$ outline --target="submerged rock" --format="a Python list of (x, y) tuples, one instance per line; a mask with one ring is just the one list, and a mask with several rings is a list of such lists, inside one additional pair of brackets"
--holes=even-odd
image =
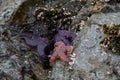
[[(100, 43), (104, 37), (104, 34), (101, 30), (100, 32), (101, 26), (100, 24), (107, 24), (111, 22), (116, 22), (114, 23), (118, 24), (120, 23), (119, 19), (120, 19), (118, 16), (119, 16), (119, 13), (111, 13), (107, 14), (98, 14), (92, 15), (92, 17), (87, 21), (91, 23), (91, 25), (84, 27), (78, 34), (77, 38), (74, 42), (74, 43), (76, 47), (74, 51), (72, 52), (76, 53), (77, 56), (75, 58), (74, 63), (72, 67), (72, 71), (68, 69), (70, 65), (67, 65), (63, 66), (63, 63), (59, 63), (59, 61), (53, 69), (52, 74), (52, 79), (61, 79), (66, 80), (70, 79), (77, 80), (111, 80), (115, 80), (119, 79), (119, 68), (117, 64), (115, 63), (118, 63), (120, 59), (120, 56), (115, 55), (110, 52), (106, 52), (100, 45)], [(114, 65), (115, 64), (117, 65)]]
[[(41, 63), (38, 56), (37, 57), (36, 53), (22, 43), (20, 39), (18, 38), (18, 34), (22, 31), (21, 28), (15, 28), (19, 31), (14, 32), (14, 30), (10, 29), (8, 25), (9, 23), (9, 19), (14, 18), (12, 20), (14, 24), (14, 22), (19, 22), (23, 23), (25, 20), (27, 24), (34, 22), (35, 20), (32, 15), (32, 11), (36, 8), (31, 5), (32, 4), (34, 0), (27, 0), (27, 1), (31, 3), (29, 4), (28, 5), (33, 7), (30, 7), (26, 6), (27, 4), (22, 5), (22, 6), (18, 10), (19, 7), (24, 1), (25, 0), (0, 0), (0, 79), (3, 80), (23, 80), (21, 79), (28, 80), (46, 80), (50, 79), (59, 80), (118, 80), (120, 76), (120, 67), (119, 69), (120, 56), (116, 55), (109, 51), (104, 51), (104, 49), (100, 47), (100, 43), (104, 37), (104, 33), (100, 31), (101, 25), (104, 24), (108, 24), (111, 22), (115, 22), (116, 24), (120, 24), (120, 11), (119, 0), (101, 0), (100, 4), (97, 2), (95, 2), (99, 0), (77, 0), (79, 1), (73, 0), (52, 0), (48, 1), (42, 5), (39, 5), (41, 7), (52, 8), (60, 8), (64, 10), (65, 11), (72, 11), (74, 14), (74, 16), (70, 17), (70, 20), (71, 24), (65, 26), (66, 29), (69, 26), (72, 31), (78, 27), (80, 28), (75, 41), (74, 42), (74, 46), (75, 48), (72, 55), (70, 55), (73, 62), (68, 63), (71, 65), (69, 65), (59, 61), (56, 62), (52, 70), (52, 74), (48, 76), (48, 71), (43, 70)], [(40, 34), (41, 32), (45, 32), (45, 34), (47, 33), (43, 30), (48, 30), (46, 29), (40, 29), (41, 27), (43, 28), (43, 23), (40, 23), (40, 21), (35, 22), (37, 23), (32, 24), (32, 28), (30, 29), (37, 33), (35, 34)], [(79, 27), (81, 21), (85, 21), (85, 23), (82, 27)], [(17, 14), (15, 18), (12, 17), (14, 12)], [(22, 9), (24, 5), (25, 7), (30, 9)], [(25, 30), (29, 30), (30, 26), (29, 26)], [(26, 10), (27, 13), (24, 14), (24, 10)], [(109, 8), (108, 12), (105, 8)], [(35, 3), (36, 5), (34, 6), (39, 6)], [(18, 11), (20, 10), (23, 10), (20, 12)], [(40, 24), (38, 25), (33, 25), (35, 24)], [(93, 7), (94, 11), (92, 12)], [(17, 8), (18, 12), (16, 12)], [(27, 18), (26, 20), (24, 19)]]

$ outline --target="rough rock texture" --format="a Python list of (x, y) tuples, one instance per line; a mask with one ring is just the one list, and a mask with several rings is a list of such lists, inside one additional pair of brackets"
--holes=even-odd
[(3, 1), (5, 0), (0, 0), (0, 24), (3, 24), (4, 26), (5, 22), (7, 22), (9, 20), (15, 10), (17, 10), (17, 9), (21, 4), (22, 3), (26, 0), (11, 0)]
[[(7, 40), (4, 40), (2, 33), (4, 33), (4, 32), (7, 27), (8, 26), (3, 26), (8, 24), (7, 23), (7, 22), (10, 18), (13, 13), (24, 0), (11, 0), (3, 1), (5, 0), (0, 0), (0, 57), (1, 55), (0, 64), (0, 79), (3, 80), (7, 79), (9, 80), (13, 80), (20, 79), (19, 73), (20, 74), (17, 70), (17, 67), (15, 66), (19, 66), (14, 60), (14, 59), (17, 60), (17, 57), (14, 55), (9, 57), (8, 53), (9, 54), (10, 54), (8, 50), (6, 49), (8, 48), (10, 44), (5, 41)], [(8, 39), (7, 37), (6, 39)]]
[(63, 67), (65, 66), (60, 65), (60, 63), (56, 64), (57, 65), (53, 68), (53, 72), (52, 78), (54, 78), (56, 80), (72, 80), (70, 79), (77, 80), (118, 80), (119, 78), (119, 66), (120, 56), (114, 54), (109, 52), (105, 52), (100, 46), (100, 42), (104, 36), (103, 32), (100, 31), (100, 27), (102, 27), (98, 25), (101, 24), (109, 24), (111, 22), (116, 22), (114, 23), (118, 24), (120, 23), (119, 19), (120, 13), (118, 12), (119, 13), (100, 14), (96, 14), (92, 15), (88, 21), (89, 23), (89, 20), (91, 25), (84, 27), (78, 34), (78, 36), (75, 42), (76, 44), (77, 42), (76, 49), (75, 48), (74, 52), (77, 56), (75, 57), (75, 61), (73, 67), (72, 65), (73, 69), (71, 73), (69, 70), (66, 70), (70, 67), (68, 66)]
[[(92, 16), (88, 19), (86, 23), (87, 23), (84, 27), (78, 34), (78, 35), (75, 41), (74, 42), (75, 47), (76, 47), (74, 51), (72, 52), (75, 53), (77, 56), (72, 60), (74, 60), (74, 64), (71, 66), (72, 65), (67, 65), (63, 63), (59, 62), (55, 64), (57, 65), (53, 68), (51, 79), (58, 80), (119, 80), (119, 66), (120, 56), (118, 55), (116, 55), (110, 52), (105, 52), (100, 46), (100, 42), (104, 37), (103, 31), (102, 33), (100, 30), (100, 28), (102, 24), (110, 24), (111, 22), (115, 22), (116, 24), (120, 24), (120, 15), (119, 11), (115, 13), (114, 14), (114, 10), (113, 13), (100, 13), (100, 10), (99, 13), (92, 14)], [(79, 12), (77, 16), (75, 16), (75, 20), (79, 20), (81, 19), (81, 15), (84, 11), (83, 12)], [(75, 21), (73, 22), (77, 22), (79, 21)], [(113, 7), (112, 5), (111, 7)], [(86, 8), (85, 10), (87, 10)]]
[[(73, 20), (72, 25), (75, 27), (80, 24), (82, 26), (80, 32), (76, 33), (78, 34), (76, 39), (74, 42), (74, 48), (73, 55), (70, 56), (73, 61), (68, 64), (66, 64), (60, 61), (57, 62), (53, 68), (50, 80), (119, 80), (120, 74), (120, 56), (112, 53), (110, 51), (106, 52), (100, 46), (100, 41), (104, 38), (104, 34), (100, 30), (100, 25), (105, 24), (110, 24), (110, 22), (114, 22), (118, 24), (120, 24), (120, 7), (119, 0), (67, 0), (51, 0), (44, 4), (45, 7), (52, 7), (52, 8), (56, 7), (63, 8), (67, 8), (67, 10), (71, 10), (77, 15), (73, 16)], [(41, 63), (38, 57), (35, 52), (28, 48), (18, 37), (19, 36), (15, 34), (14, 30), (10, 31), (8, 27), (9, 20), (14, 12), (24, 0), (0, 0), (0, 80), (48, 80), (48, 76), (47, 71), (43, 70)], [(31, 18), (26, 22), (33, 22), (34, 20), (35, 19)], [(30, 12), (35, 9), (30, 7)], [(19, 19), (17, 14), (17, 16), (14, 20)], [(81, 20), (85, 22), (85, 24), (81, 23)], [(37, 26), (33, 28), (37, 30), (38, 27)], [(28, 15), (30, 16), (32, 15), (26, 14), (23, 16)], [(32, 7), (34, 6), (32, 5), (28, 5)], [(27, 11), (28, 13), (27, 9), (23, 9)], [(20, 17), (22, 16), (24, 15), (20, 15)], [(22, 13), (17, 12), (20, 14)], [(98, 2), (95, 1), (100, 1)]]
[(10, 20), (13, 16), (13, 15), (19, 7), (20, 5), (24, 3), (25, 0), (0, 0), (0, 80), (44, 80), (48, 79), (48, 72), (44, 70), (43, 69), (40, 61), (38, 57), (35, 52), (31, 50), (23, 43), (21, 43), (21, 41), (18, 36), (17, 36), (13, 30), (11, 31), (9, 27), (11, 27), (8, 25)]

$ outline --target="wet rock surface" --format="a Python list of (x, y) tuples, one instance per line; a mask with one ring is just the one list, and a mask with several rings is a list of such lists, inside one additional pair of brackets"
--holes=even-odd
[[(105, 37), (104, 33), (100, 30), (102, 24), (109, 24), (112, 22), (117, 23), (115, 24), (120, 24), (120, 7), (119, 0), (66, 0), (62, 0), (40, 1), (42, 3), (37, 3), (39, 2), (38, 0), (32, 1), (26, 0), (28, 1), (27, 3), (23, 3), (24, 0), (11, 0), (3, 1), (5, 0), (0, 0), (0, 10), (1, 8), (0, 15), (0, 80), (119, 80), (120, 74), (120, 63), (119, 65), (120, 60), (120, 56), (109, 51), (106, 52), (100, 45), (101, 40)], [(39, 22), (39, 21), (33, 24), (32, 24), (35, 20), (34, 16), (33, 18), (33, 13), (36, 8), (37, 7), (56, 8), (62, 8), (67, 10), (65, 11), (72, 11), (75, 15), (71, 17), (72, 21), (70, 25), (68, 26), (73, 26), (69, 29), (74, 31), (77, 33), (77, 37), (73, 44), (74, 48), (73, 55), (71, 55), (72, 62), (68, 64), (64, 63), (65, 62), (58, 61), (53, 68), (52, 71), (51, 75), (49, 75), (49, 70), (44, 70), (42, 66), (42, 63), (39, 58), (37, 54), (31, 49), (25, 45), (23, 41), (19, 38), (19, 34), (22, 30), (26, 29), (30, 29), (37, 33), (39, 36), (42, 31), (43, 30), (47, 30), (44, 28), (40, 28), (44, 25), (43, 24)], [(10, 27), (11, 22), (12, 24), (17, 23), (21, 24), (28, 23), (31, 25), (27, 25), (27, 28), (16, 26), (15, 25)], [(22, 11), (21, 11), (23, 7), (27, 8)], [(79, 30), (77, 30), (78, 28), (79, 26)], [(18, 11), (20, 10), (21, 12)], [(36, 24), (38, 25), (33, 25)]]
[[(115, 80), (119, 79), (119, 73), (118, 71), (119, 67), (117, 66), (119, 62), (119, 56), (114, 54), (110, 52), (106, 52), (102, 47), (101, 49), (100, 43), (102, 39), (103, 39), (105, 35), (104, 34), (100, 29), (102, 24), (110, 24), (112, 22), (116, 22), (114, 23), (119, 24), (119, 12), (114, 13), (116, 12), (113, 11), (112, 13), (101, 13), (101, 10), (97, 12), (99, 12), (99, 13), (92, 14), (88, 20), (86, 21), (87, 25), (85, 25), (83, 29), (82, 28), (80, 32), (78, 32), (78, 36), (74, 42), (75, 47), (76, 47), (74, 51), (72, 52), (75, 53), (77, 55), (74, 59), (74, 63), (71, 68), (71, 65), (65, 65), (62, 63), (58, 62), (54, 68), (53, 67), (52, 75), (52, 79), (57, 80), (57, 79), (59, 80), (63, 79), (61, 80)], [(81, 16), (79, 13), (77, 16), (76, 18), (80, 18), (78, 15)], [(59, 73), (55, 72), (58, 70)], [(82, 13), (84, 12), (79, 12)], [(60, 65), (61, 64), (63, 65)], [(62, 77), (63, 76), (65, 77)]]
[[(3, 1), (5, 0), (0, 0), (1, 1), (0, 8), (1, 9), (0, 14), (0, 58), (0, 80), (48, 80), (48, 71), (47, 71), (43, 69), (41, 64), (42, 64), (40, 60), (34, 51), (30, 49), (23, 43), (21, 43), (21, 41), (18, 36), (19, 32), (20, 34), (21, 28), (17, 26), (19, 25), (15, 25), (14, 28), (9, 28), (13, 26), (10, 26), (9, 24), (13, 18), (13, 14), (14, 16), (16, 12), (20, 5), (21, 6), (24, 2), (24, 0), (11, 0)], [(19, 15), (21, 15), (20, 13)]]

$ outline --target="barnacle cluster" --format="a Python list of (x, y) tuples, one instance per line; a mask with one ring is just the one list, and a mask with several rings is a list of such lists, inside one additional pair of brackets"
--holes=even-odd
[(101, 46), (106, 50), (110, 50), (115, 53), (120, 54), (120, 25), (116, 25), (116, 24), (112, 22), (110, 25), (104, 25), (102, 26), (102, 30), (105, 34), (106, 35), (102, 41), (101, 42)]
[(71, 17), (75, 14), (71, 13), (73, 12), (67, 11), (63, 8), (62, 9), (56, 8), (50, 8), (40, 7), (36, 9), (34, 14), (37, 20), (43, 21), (46, 25), (49, 24), (48, 26), (50, 29), (55, 27), (56, 22), (58, 22), (62, 25), (60, 26), (70, 25), (72, 21)]

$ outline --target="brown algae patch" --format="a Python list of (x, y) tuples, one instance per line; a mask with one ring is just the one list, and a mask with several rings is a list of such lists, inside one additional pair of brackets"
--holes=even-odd
[(106, 35), (102, 41), (101, 42), (101, 46), (106, 50), (110, 50), (115, 53), (120, 54), (120, 25), (118, 25), (112, 22), (110, 25), (104, 25), (102, 26), (102, 30), (105, 34)]

